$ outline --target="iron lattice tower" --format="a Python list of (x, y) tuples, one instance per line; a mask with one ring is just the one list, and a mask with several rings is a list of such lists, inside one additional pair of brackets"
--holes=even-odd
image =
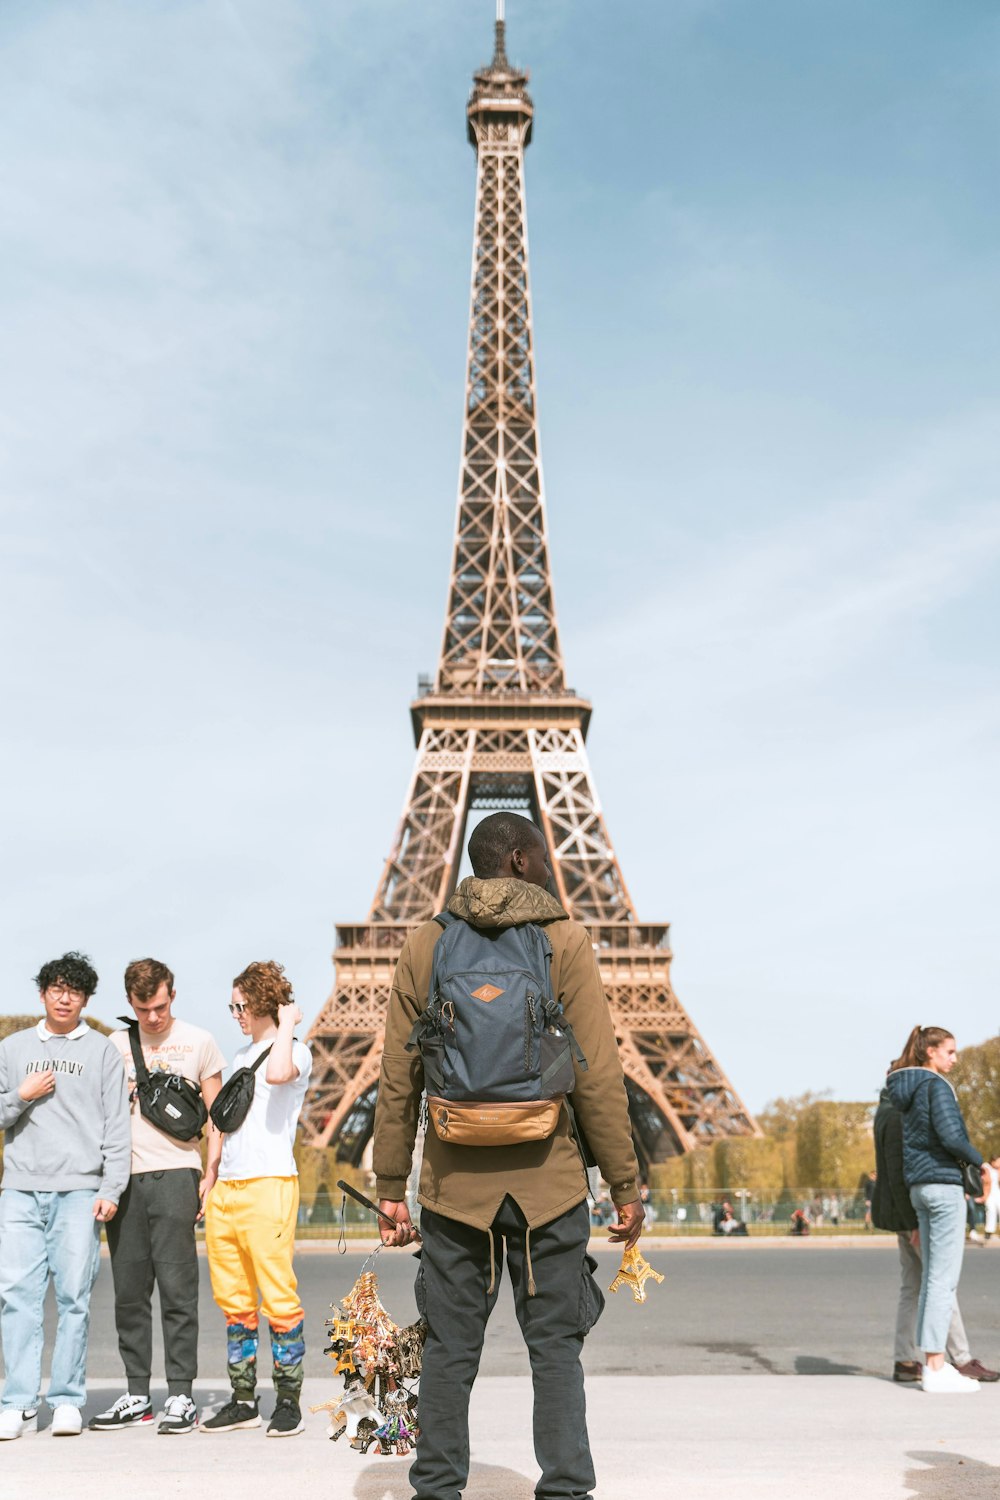
[(476, 73), (467, 111), (469, 138), (477, 153), (477, 184), (466, 395), (455, 547), (442, 647), (436, 679), (410, 707), (418, 753), (400, 824), (365, 924), (337, 927), (336, 986), (310, 1033), (316, 1081), (304, 1115), (305, 1140), (357, 1163), (371, 1132), (385, 1015), (395, 960), (409, 930), (443, 908), (456, 885), (469, 812), (510, 806), (531, 815), (546, 834), (559, 900), (591, 931), (620, 1046), (640, 1159), (645, 1165), (724, 1136), (755, 1134), (757, 1128), (671, 988), (668, 925), (639, 923), (605, 826), (584, 745), (592, 706), (566, 685), (553, 598), (537, 423), (523, 153), (531, 138), (533, 113), (526, 75), (507, 59), (500, 6), (493, 63)]

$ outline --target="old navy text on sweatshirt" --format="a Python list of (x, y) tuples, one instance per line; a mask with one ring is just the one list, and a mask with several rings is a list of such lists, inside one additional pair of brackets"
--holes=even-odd
[[(2, 1189), (39, 1192), (92, 1189), (95, 1195), (117, 1203), (129, 1180), (131, 1156), (131, 1136), (126, 1076), (120, 1055), (108, 1038), (87, 1026), (67, 1036), (41, 1035), (34, 1025), (0, 1041), (0, 1127), (5, 1131)], [(28, 1076), (50, 1069), (56, 1074), (54, 1092), (26, 1104), (17, 1091)]]

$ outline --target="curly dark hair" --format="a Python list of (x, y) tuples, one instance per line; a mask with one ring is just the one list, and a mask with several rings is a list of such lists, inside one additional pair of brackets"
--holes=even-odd
[(42, 993), (51, 986), (61, 983), (71, 989), (81, 991), (88, 1000), (98, 988), (98, 976), (87, 956), (77, 951), (69, 951), (59, 958), (43, 964), (33, 981)]
[(239, 989), (251, 1015), (259, 1017), (269, 1016), (276, 1021), (280, 1006), (292, 1003), (293, 997), (292, 985), (285, 975), (283, 965), (273, 960), (250, 963), (243, 972), (234, 978), (233, 987)]

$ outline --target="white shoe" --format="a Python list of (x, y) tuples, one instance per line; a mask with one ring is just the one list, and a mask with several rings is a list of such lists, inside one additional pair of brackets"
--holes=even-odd
[(921, 1384), (926, 1393), (959, 1395), (978, 1393), (980, 1387), (978, 1382), (963, 1375), (954, 1367), (946, 1363), (936, 1370), (926, 1365), (923, 1368)]
[(82, 1431), (82, 1413), (78, 1407), (66, 1404), (55, 1406), (50, 1432), (53, 1437), (79, 1435)]
[(968, 1240), (970, 1243), (981, 1244), (984, 1242), (982, 1236), (975, 1230), (971, 1230), (968, 1235)]
[(7, 1408), (0, 1411), (0, 1440), (11, 1440), (19, 1438), (26, 1433), (33, 1433), (37, 1431), (37, 1410), (22, 1411), (15, 1408)]

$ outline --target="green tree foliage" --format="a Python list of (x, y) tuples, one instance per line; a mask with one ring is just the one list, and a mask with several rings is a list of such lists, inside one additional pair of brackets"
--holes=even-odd
[(1000, 1036), (995, 1036), (980, 1044), (960, 1049), (958, 1062), (951, 1078), (957, 1092), (970, 1139), (990, 1159), (1000, 1154)]

